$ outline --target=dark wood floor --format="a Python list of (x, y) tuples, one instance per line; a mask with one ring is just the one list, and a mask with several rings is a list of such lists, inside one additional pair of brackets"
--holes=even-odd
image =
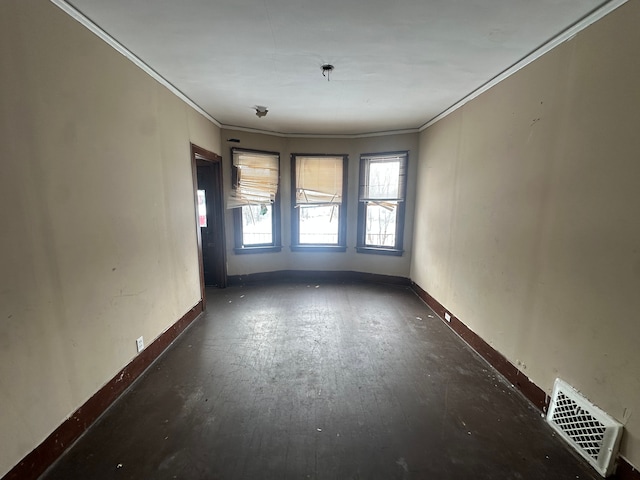
[(208, 310), (90, 430), (42, 477), (46, 479), (449, 479), (595, 479), (600, 478), (557, 439), (536, 410), (455, 335), (407, 287), (349, 283), (286, 283), (246, 286), (207, 291)]

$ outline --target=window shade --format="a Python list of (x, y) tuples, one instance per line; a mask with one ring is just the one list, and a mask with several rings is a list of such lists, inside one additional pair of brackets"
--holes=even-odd
[(361, 168), (364, 170), (361, 172), (359, 194), (359, 201), (372, 201), (378, 203), (389, 201), (404, 201), (405, 197), (406, 174), (407, 158), (406, 154), (398, 155), (361, 157)]
[(233, 165), (237, 170), (237, 182), (228, 200), (227, 208), (235, 208), (248, 205), (259, 205), (273, 202), (277, 193), (279, 174), (279, 157), (275, 155), (250, 152), (233, 151)]
[(325, 205), (342, 203), (343, 179), (343, 157), (312, 157), (296, 156), (296, 204), (320, 204)]

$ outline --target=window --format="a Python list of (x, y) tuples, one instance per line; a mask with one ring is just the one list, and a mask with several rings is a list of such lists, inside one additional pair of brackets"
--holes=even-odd
[(275, 153), (249, 150), (234, 149), (232, 151), (232, 175), (233, 189), (228, 201), (228, 208), (234, 208), (235, 253), (254, 253), (280, 251), (279, 195), (278, 191), (279, 173), (279, 154)]
[(388, 153), (362, 155), (360, 161), (360, 174), (358, 224), (358, 242), (357, 251), (361, 253), (375, 253), (402, 256), (405, 203), (406, 177), (408, 152), (392, 152)]
[(292, 159), (292, 250), (314, 250), (346, 251), (346, 193), (347, 155), (301, 155), (293, 154)]

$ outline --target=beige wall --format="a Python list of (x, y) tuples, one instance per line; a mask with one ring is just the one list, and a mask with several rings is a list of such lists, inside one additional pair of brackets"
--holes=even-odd
[[(278, 253), (268, 253), (235, 255), (233, 251), (234, 243), (232, 213), (227, 210), (227, 258), (229, 275), (236, 275), (283, 270), (323, 270), (354, 271), (405, 277), (409, 276), (412, 241), (415, 178), (418, 156), (418, 134), (410, 134), (357, 138), (288, 138), (223, 129), (222, 134), (225, 175), (224, 182), (226, 196), (231, 188), (230, 167), (230, 148), (235, 147), (279, 152), (281, 160), (281, 197), (282, 251)], [(290, 153), (312, 153), (349, 154), (347, 210), (347, 251), (343, 253), (324, 253), (294, 252), (290, 251), (291, 239), (291, 166)], [(359, 164), (360, 154), (409, 149), (409, 170), (404, 245), (405, 254), (401, 257), (356, 253)], [(226, 142), (230, 138), (240, 139), (240, 143)]]
[(640, 61), (640, 2), (630, 2), (433, 126), (421, 134), (413, 254), (410, 277), (550, 394), (555, 377), (563, 378), (583, 392), (587, 397), (627, 426), (621, 453), (635, 465), (640, 465), (640, 294), (640, 134)]
[[(353, 139), (285, 138), (234, 131), (220, 132), (217, 128), (72, 19), (45, 0), (5, 0), (0, 3), (0, 113), (0, 213), (0, 443), (0, 477), (10, 469), (136, 355), (134, 339), (143, 334), (148, 344), (200, 300), (189, 141), (223, 155), (225, 191), (229, 193), (230, 146), (278, 151), (282, 159), (282, 253), (234, 256), (231, 213), (227, 212), (228, 273), (234, 275), (287, 269), (350, 270), (411, 277), (548, 392), (556, 375), (562, 377), (627, 426), (622, 454), (640, 466), (640, 355), (638, 351), (640, 296), (640, 224), (636, 211), (640, 201), (638, 153), (640, 149), (640, 67), (636, 59), (640, 38), (640, 4), (631, 2), (422, 133)], [(341, 254), (303, 254), (290, 251), (290, 157), (291, 153), (349, 153), (348, 252)], [(360, 153), (409, 149), (410, 167), (404, 257), (387, 257), (355, 253), (358, 163)], [(241, 144), (226, 143), (229, 137), (241, 138)]]
[(214, 151), (220, 151), (219, 130), (98, 38), (46, 0), (3, 0), (0, 4), (0, 122), (0, 220), (0, 440), (0, 476), (7, 472), (136, 355), (135, 339), (143, 334), (147, 345), (200, 300), (197, 247), (189, 141)]

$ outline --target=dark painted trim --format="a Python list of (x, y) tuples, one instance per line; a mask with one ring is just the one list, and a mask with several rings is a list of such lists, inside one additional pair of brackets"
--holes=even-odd
[[(441, 319), (448, 326), (455, 332), (474, 350), (489, 363), (511, 383), (531, 402), (542, 412), (546, 412), (549, 405), (550, 399), (542, 389), (530, 380), (503, 356), (463, 323), (426, 291), (412, 281), (411, 286), (414, 291)], [(636, 469), (622, 457), (618, 457), (616, 473), (609, 478), (619, 480), (640, 480), (640, 472)], [(451, 315), (451, 321), (445, 321), (445, 311)]]
[(388, 248), (376, 247), (357, 246), (355, 250), (359, 253), (372, 254), (380, 255), (397, 256), (402, 256), (405, 250), (400, 250)]
[[(358, 206), (357, 229), (357, 242), (356, 251), (360, 253), (399, 256), (403, 255), (407, 185), (409, 162), (409, 150), (399, 151), (361, 154), (359, 165)], [(379, 246), (367, 245), (365, 232), (366, 226), (366, 208), (368, 201), (361, 199), (363, 194), (362, 190), (365, 185), (369, 167), (366, 160), (392, 156), (405, 157), (404, 168), (399, 178), (402, 195), (400, 199), (396, 199), (398, 206), (396, 217), (396, 240), (394, 248), (387, 248)]]
[(619, 457), (617, 461), (617, 466), (615, 474), (610, 478), (618, 480), (640, 480), (640, 471), (632, 466), (625, 458)]
[(282, 270), (284, 271), (265, 272), (242, 275), (229, 276), (228, 280), (230, 285), (239, 285), (255, 283), (292, 282), (300, 281), (319, 282), (355, 282), (378, 283), (405, 286), (411, 286), (409, 278), (351, 271), (318, 271), (296, 270)]
[(148, 346), (79, 408), (30, 453), (26, 456), (4, 476), (1, 480), (35, 480), (67, 450), (120, 396), (165, 350), (203, 311), (203, 304), (202, 299), (190, 310)]
[(220, 269), (216, 273), (220, 283), (219, 288), (225, 288), (227, 284), (226, 258), (225, 223), (222, 176), (222, 157), (215, 153), (191, 143), (191, 162), (194, 204), (195, 208), (195, 222), (197, 234), (197, 241), (201, 298), (203, 302), (203, 309), (206, 309), (206, 301), (204, 271), (202, 244), (202, 236), (198, 218), (198, 201), (197, 196), (198, 184), (197, 171), (198, 161), (205, 161), (213, 165), (215, 169), (217, 202), (221, 207), (213, 210), (212, 214), (215, 224), (220, 226), (218, 238), (218, 255), (222, 258)]
[(266, 246), (258, 246), (242, 247), (238, 247), (234, 248), (234, 253), (237, 255), (249, 254), (272, 253), (276, 253), (281, 252), (283, 246), (279, 245), (268, 245)]

